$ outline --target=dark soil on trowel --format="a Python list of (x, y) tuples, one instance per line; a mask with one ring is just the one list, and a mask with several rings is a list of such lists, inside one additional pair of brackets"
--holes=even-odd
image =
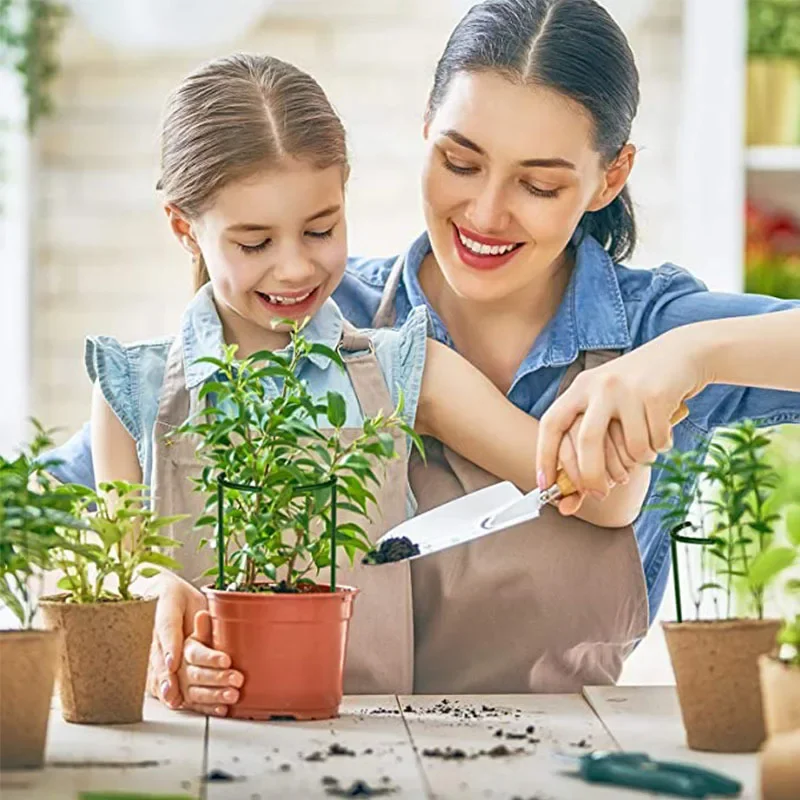
[(367, 553), (363, 560), (364, 564), (376, 565), (401, 561), (420, 554), (419, 546), (406, 537), (395, 537), (383, 541), (377, 549), (374, 549)]

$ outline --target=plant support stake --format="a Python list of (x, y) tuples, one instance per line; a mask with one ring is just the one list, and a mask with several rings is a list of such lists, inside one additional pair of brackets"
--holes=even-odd
[(673, 579), (676, 607), (676, 616), (679, 623), (683, 621), (678, 557), (677, 542), (693, 545), (706, 545), (715, 543), (715, 539), (702, 537), (691, 537), (680, 535), (679, 531), (687, 527), (690, 527), (690, 523), (686, 522), (674, 528), (670, 533), (671, 549), (673, 572)]

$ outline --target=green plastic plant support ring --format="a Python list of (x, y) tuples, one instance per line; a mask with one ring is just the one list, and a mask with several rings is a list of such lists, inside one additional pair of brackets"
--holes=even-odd
[(715, 540), (711, 538), (701, 537), (690, 537), (679, 534), (680, 530), (690, 527), (690, 523), (685, 522), (680, 525), (675, 527), (670, 533), (670, 538), (673, 573), (673, 579), (676, 607), (676, 616), (679, 623), (683, 621), (682, 612), (682, 603), (679, 570), (677, 544), (678, 542), (687, 544), (698, 545), (703, 545), (714, 544)]

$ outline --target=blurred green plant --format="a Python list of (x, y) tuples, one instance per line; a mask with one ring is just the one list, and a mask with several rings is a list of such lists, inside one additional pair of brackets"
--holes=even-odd
[(50, 92), (52, 83), (58, 71), (57, 44), (67, 13), (65, 5), (51, 0), (0, 0), (0, 69), (13, 71), (20, 76), (27, 101), (27, 130), (33, 133), (39, 120), (53, 110), (53, 102)]
[(745, 278), (745, 290), (750, 293), (761, 294), (788, 299), (795, 299), (800, 298), (800, 258), (791, 258), (775, 256), (771, 258), (748, 259)]
[(800, 58), (800, 0), (748, 0), (748, 55), (759, 57), (778, 57)]

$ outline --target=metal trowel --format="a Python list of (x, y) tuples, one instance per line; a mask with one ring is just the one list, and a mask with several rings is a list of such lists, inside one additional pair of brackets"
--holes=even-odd
[[(563, 469), (558, 471), (556, 483), (544, 491), (536, 489), (526, 494), (521, 491), (511, 482), (501, 482), (461, 497), (407, 520), (389, 531), (376, 542), (375, 546), (378, 550), (383, 542), (405, 538), (420, 551), (401, 560), (414, 560), (506, 529), (536, 519), (545, 505), (575, 493), (576, 489)], [(671, 419), (671, 425), (675, 426), (688, 415), (688, 409), (682, 403)]]

